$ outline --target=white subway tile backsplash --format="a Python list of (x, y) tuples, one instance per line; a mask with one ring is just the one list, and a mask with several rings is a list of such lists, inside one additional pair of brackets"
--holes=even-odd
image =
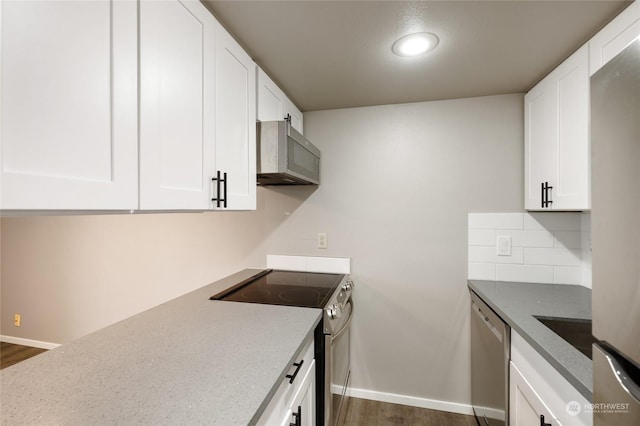
[(496, 265), (488, 263), (480, 263), (470, 262), (468, 266), (468, 278), (473, 279), (495, 281), (496, 279)]
[(468, 221), (469, 229), (523, 229), (523, 213), (468, 213)]
[[(542, 213), (468, 213), (468, 263), (469, 278), (491, 280), (570, 284), (579, 284), (591, 287), (591, 240), (590, 225), (591, 219), (589, 213), (546, 212)], [(510, 237), (512, 244), (512, 256), (497, 256), (497, 239), (502, 236)]]
[(315, 257), (307, 257), (307, 271), (310, 272), (343, 274), (351, 274), (351, 265), (350, 258)]
[(524, 265), (511, 265), (503, 264), (501, 265), (496, 265), (496, 280), (501, 281), (533, 282), (542, 283), (553, 283), (554, 275), (554, 266)]
[(582, 274), (581, 285), (592, 289), (592, 253), (591, 249), (592, 245), (591, 236), (591, 212), (583, 212), (581, 215), (581, 226)]
[(508, 235), (512, 237), (513, 246), (518, 247), (553, 247), (554, 238), (552, 232), (544, 231), (518, 230), (499, 231), (500, 235)]
[(297, 271), (306, 271), (307, 262), (305, 257), (301, 256), (272, 255), (267, 255), (267, 268)]
[(293, 256), (283, 255), (267, 255), (267, 268), (297, 271), (301, 271), (325, 273), (348, 274), (351, 272), (351, 258), (317, 257)]
[(575, 250), (560, 248), (524, 248), (524, 263), (527, 264), (536, 265), (581, 266), (581, 250)]
[(592, 272), (591, 268), (587, 268), (583, 266), (582, 271), (582, 276), (581, 285), (586, 286), (584, 287), (592, 288)]
[(577, 285), (581, 284), (582, 280), (582, 269), (580, 266), (576, 267), (572, 267), (554, 266), (554, 283), (559, 284), (573, 284)]
[(524, 215), (524, 229), (535, 230), (560, 231), (580, 231), (581, 227), (581, 213), (569, 213), (565, 212), (559, 213), (551, 213), (545, 212), (543, 213), (529, 213)]
[(488, 263), (498, 264), (505, 263), (523, 263), (523, 248), (512, 247), (512, 256), (498, 256), (496, 253), (496, 247), (480, 246), (469, 246), (469, 262)]
[(496, 230), (469, 229), (468, 236), (468, 245), (479, 246), (495, 246), (496, 242)]
[(555, 231), (553, 235), (554, 235), (554, 246), (556, 247), (572, 249), (582, 249), (582, 233), (578, 231)]
[(590, 233), (591, 225), (591, 213), (589, 212), (584, 212), (580, 215), (581, 217), (581, 228), (583, 232), (587, 232)]

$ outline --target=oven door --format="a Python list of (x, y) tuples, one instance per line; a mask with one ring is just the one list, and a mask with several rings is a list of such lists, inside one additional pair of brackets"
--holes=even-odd
[(353, 303), (351, 299), (344, 306), (342, 316), (338, 319), (330, 321), (337, 322), (330, 328), (337, 331), (333, 334), (329, 335), (325, 335), (325, 340), (326, 362), (327, 368), (325, 372), (325, 425), (335, 426), (343, 418), (346, 413), (347, 405), (347, 397), (346, 393), (350, 380), (350, 328), (353, 312)]

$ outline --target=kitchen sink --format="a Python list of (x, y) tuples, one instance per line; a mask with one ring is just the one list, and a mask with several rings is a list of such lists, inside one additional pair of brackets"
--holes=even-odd
[(592, 344), (597, 341), (592, 334), (592, 320), (567, 318), (551, 317), (533, 316), (544, 325), (588, 357), (590, 359), (592, 359)]

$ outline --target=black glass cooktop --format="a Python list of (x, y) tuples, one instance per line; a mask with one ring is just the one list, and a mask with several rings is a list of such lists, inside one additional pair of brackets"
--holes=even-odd
[(345, 275), (338, 274), (318, 273), (272, 270), (266, 270), (261, 274), (213, 296), (209, 299), (218, 300), (291, 306), (318, 308), (324, 308), (334, 291)]

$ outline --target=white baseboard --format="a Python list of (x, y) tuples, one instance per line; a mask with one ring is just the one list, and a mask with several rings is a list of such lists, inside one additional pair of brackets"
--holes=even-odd
[(53, 349), (61, 346), (60, 344), (21, 338), (3, 335), (0, 335), (0, 341), (3, 342), (21, 345), (26, 346), (35, 347), (45, 349)]
[(444, 411), (468, 415), (473, 415), (473, 410), (471, 405), (445, 401), (436, 400), (411, 396), (380, 392), (362, 389), (348, 388), (347, 394), (354, 397), (371, 400), (405, 405), (436, 410)]

